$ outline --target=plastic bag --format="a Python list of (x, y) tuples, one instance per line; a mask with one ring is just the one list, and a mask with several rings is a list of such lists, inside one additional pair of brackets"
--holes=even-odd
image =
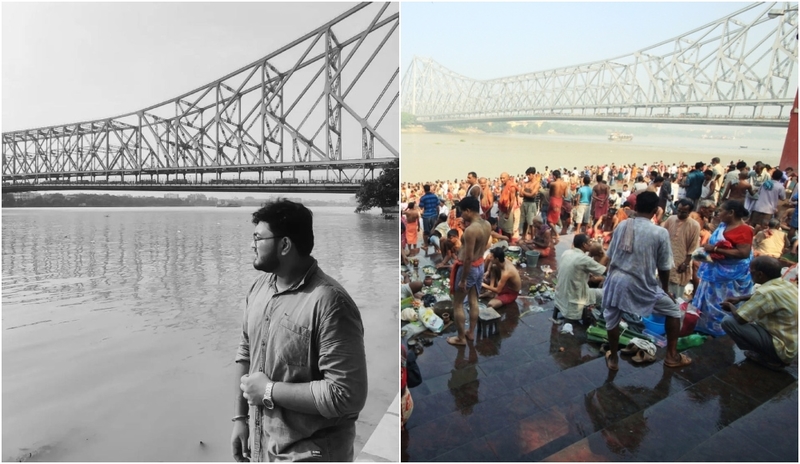
[(443, 328), (444, 324), (443, 320), (430, 308), (419, 308), (418, 313), (419, 321), (427, 328), (437, 334), (441, 332)]
[(710, 256), (704, 249), (703, 247), (699, 247), (693, 252), (691, 256), (692, 260), (702, 262), (713, 262), (713, 260)]

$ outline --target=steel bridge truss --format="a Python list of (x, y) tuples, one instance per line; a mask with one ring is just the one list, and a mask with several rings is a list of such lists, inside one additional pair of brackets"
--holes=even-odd
[(415, 57), (403, 77), (402, 90), (402, 111), (415, 115), (420, 122), (441, 122), (546, 119), (561, 119), (676, 122), (787, 126), (797, 86), (797, 3), (756, 3), (721, 19), (671, 39), (624, 56), (586, 64), (490, 80), (475, 80), (450, 71), (431, 59)]
[[(259, 180), (265, 172), (307, 170), (325, 170), (331, 180), (346, 181), (359, 180), (398, 157), (397, 112), (399, 93), (397, 58), (399, 16), (397, 4), (376, 4), (362, 3), (322, 26), (255, 62), (205, 86), (163, 103), (119, 117), (79, 123), (3, 133), (3, 181), (49, 177), (61, 177), (197, 173), (258, 172)], [(387, 115), (394, 107), (393, 120), (386, 124)]]

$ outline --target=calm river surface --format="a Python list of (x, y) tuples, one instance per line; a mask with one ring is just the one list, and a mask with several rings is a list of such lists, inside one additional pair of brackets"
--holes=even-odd
[(733, 140), (654, 136), (636, 137), (630, 142), (610, 142), (603, 136), (536, 135), (518, 134), (492, 134), (476, 133), (452, 134), (403, 132), (401, 138), (402, 155), (401, 178), (402, 182), (417, 182), (450, 179), (465, 179), (468, 171), (476, 171), (479, 176), (494, 178), (506, 171), (513, 175), (523, 174), (528, 167), (533, 166), (540, 170), (547, 166), (551, 169), (563, 166), (570, 169), (587, 165), (635, 163), (639, 165), (662, 160), (668, 164), (684, 161), (692, 165), (698, 161), (710, 162), (711, 158), (718, 155), (725, 166), (731, 160), (743, 159), (750, 164), (759, 160), (774, 166), (779, 163), (786, 132), (776, 131), (776, 137), (768, 139), (739, 139)]
[[(239, 338), (244, 298), (258, 272), (253, 269), (251, 208), (109, 208), (3, 209), (2, 218), (2, 460), (91, 461), (232, 461), (230, 438), (235, 383), (233, 358)], [(339, 281), (357, 302), (365, 325), (370, 396), (357, 424), (356, 455), (360, 451), (397, 393), (399, 370), (397, 351), (398, 252), (397, 223), (375, 215), (355, 215), (350, 207), (313, 207), (316, 244), (313, 254), (324, 271)]]

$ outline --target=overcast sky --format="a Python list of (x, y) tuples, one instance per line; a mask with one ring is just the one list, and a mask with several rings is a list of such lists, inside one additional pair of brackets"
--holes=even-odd
[[(2, 128), (4, 132), (118, 116), (160, 103), (205, 85), (261, 58), (331, 20), (353, 7), (354, 3), (23, 3), (2, 2)], [(396, 5), (389, 8), (383, 18), (398, 10)], [(379, 10), (371, 7), (372, 16)]]
[(402, 30), (401, 70), (404, 74), (414, 55), (429, 57), (454, 72), (476, 79), (490, 79), (604, 60), (627, 54), (675, 37), (746, 7), (749, 3), (700, 3), (696, 2), (670, 3), (632, 2), (606, 3), (549, 2), (527, 3), (417, 3), (405, 2), (400, 5)]
[[(95, 120), (123, 115), (164, 102), (212, 82), (257, 60), (341, 15), (358, 3), (41, 3), (2, 3), (2, 132)], [(370, 107), (398, 64), (399, 31), (395, 31), (369, 70), (354, 88), (347, 102), (354, 107), (353, 99)], [(381, 8), (379, 4), (369, 6), (334, 28), (340, 39), (348, 38), (368, 25)], [(360, 127), (353, 136), (344, 125), (343, 151), (355, 144), (355, 157), (360, 157), (361, 135)], [(381, 125), (379, 131), (387, 131), (399, 124), (399, 101)], [(383, 39), (390, 28), (384, 27), (369, 38), (358, 54), (369, 56), (374, 49), (367, 42)], [(344, 71), (355, 74), (364, 62), (357, 56)], [(384, 98), (391, 99), (400, 85), (397, 77)], [(399, 145), (399, 133), (383, 136), (397, 149)], [(369, 121), (373, 124), (387, 106), (379, 104)], [(370, 74), (376, 67), (389, 72), (375, 80)], [(292, 63), (299, 58), (308, 43), (294, 49)], [(399, 5), (389, 5), (382, 19), (398, 11)], [(343, 124), (353, 125), (352, 117), (342, 111)], [(304, 100), (294, 113), (301, 117), (306, 112)], [(360, 92), (367, 87), (370, 100), (362, 99)], [(343, 88), (351, 82), (345, 76)], [(342, 54), (343, 61), (352, 46)], [(237, 196), (220, 193), (219, 197)], [(362, 115), (367, 111), (357, 108)]]

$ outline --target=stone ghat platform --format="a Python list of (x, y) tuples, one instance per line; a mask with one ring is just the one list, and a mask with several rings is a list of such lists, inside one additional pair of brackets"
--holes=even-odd
[[(677, 370), (663, 366), (665, 350), (659, 347), (656, 362), (642, 365), (632, 363), (629, 357), (621, 357), (619, 372), (609, 371), (596, 343), (586, 341), (586, 326), (574, 324), (574, 335), (560, 333), (560, 326), (551, 322), (553, 302), (540, 303), (529, 296), (498, 310), (502, 317), (495, 327), (483, 327), (476, 339), (465, 347), (454, 347), (445, 342), (456, 330), (452, 324), (417, 357), (424, 382), (411, 390), (415, 405), (413, 413), (401, 436), (401, 460), (411, 461), (798, 461), (798, 362), (781, 372), (774, 372), (748, 361), (728, 336), (708, 339), (703, 345), (686, 351), (693, 361), (691, 365)], [(545, 276), (538, 267), (521, 269), (524, 295), (532, 283), (553, 280), (557, 273)], [(556, 255), (571, 247), (572, 235), (562, 237)], [(538, 264), (557, 268), (555, 258), (540, 258)], [(420, 252), (420, 268), (432, 262)], [(536, 306), (545, 308), (544, 312), (530, 312)]]

